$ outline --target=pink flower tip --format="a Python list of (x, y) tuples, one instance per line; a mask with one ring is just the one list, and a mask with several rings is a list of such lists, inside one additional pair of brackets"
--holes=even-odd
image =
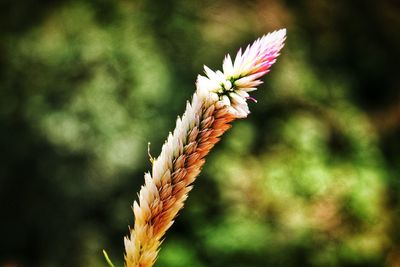
[(205, 73), (207, 77), (199, 76), (197, 83), (198, 91), (214, 94), (212, 99), (219, 99), (223, 105), (230, 107), (229, 111), (239, 118), (245, 117), (250, 113), (246, 101), (248, 99), (257, 102), (255, 99), (249, 96), (248, 92), (254, 91), (262, 82), (260, 78), (270, 71), (270, 67), (275, 63), (281, 49), (283, 48), (286, 37), (286, 29), (282, 29), (265, 35), (255, 41), (244, 50), (240, 49), (233, 61), (229, 54), (225, 57), (223, 62), (222, 71), (213, 71), (205, 66)]

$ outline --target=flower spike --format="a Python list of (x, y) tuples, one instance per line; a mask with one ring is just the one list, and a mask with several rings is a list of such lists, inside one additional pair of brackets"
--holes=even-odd
[(130, 235), (125, 238), (125, 267), (150, 267), (155, 263), (165, 232), (171, 227), (177, 214), (182, 208), (194, 181), (200, 172), (206, 156), (224, 133), (231, 127), (230, 123), (237, 118), (245, 118), (250, 113), (247, 103), (248, 99), (255, 101), (248, 93), (254, 91), (262, 82), (259, 78), (269, 72), (269, 68), (274, 64), (284, 43), (287, 30), (283, 29), (266, 35), (258, 39), (243, 52), (239, 50), (234, 60), (227, 54), (222, 65), (223, 71), (214, 71), (204, 65), (205, 76), (199, 75), (196, 82), (197, 89), (192, 98), (192, 102), (187, 102), (186, 109), (182, 117), (177, 119), (175, 130), (170, 134), (162, 148), (161, 153), (157, 158), (152, 158), (152, 171), (145, 173), (145, 184), (141, 189), (138, 195), (139, 200), (134, 202), (133, 209), (135, 220), (134, 227), (130, 229)]

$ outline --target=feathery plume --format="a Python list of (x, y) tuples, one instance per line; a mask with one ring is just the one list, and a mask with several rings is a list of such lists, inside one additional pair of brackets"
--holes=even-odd
[(130, 236), (125, 237), (125, 267), (150, 267), (155, 263), (164, 234), (171, 226), (177, 214), (182, 208), (194, 181), (200, 172), (205, 161), (205, 157), (218, 141), (221, 135), (231, 127), (230, 123), (237, 118), (245, 118), (250, 113), (247, 103), (248, 99), (256, 101), (248, 94), (263, 82), (259, 78), (268, 72), (271, 65), (274, 64), (284, 43), (287, 31), (283, 29), (266, 35), (258, 39), (246, 48), (244, 52), (240, 49), (233, 61), (228, 54), (225, 58), (222, 67), (223, 71), (213, 71), (206, 66), (204, 68), (206, 76), (199, 75), (196, 84), (197, 89), (192, 98), (191, 103), (187, 102), (185, 111), (182, 117), (177, 119), (175, 129), (168, 137), (158, 158), (152, 160), (152, 172), (145, 173), (145, 183), (141, 188), (139, 195), (139, 200), (134, 202), (133, 209), (135, 219), (134, 226), (130, 231)]

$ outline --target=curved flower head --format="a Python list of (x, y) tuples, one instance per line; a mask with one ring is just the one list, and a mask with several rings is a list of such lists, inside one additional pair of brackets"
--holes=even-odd
[(255, 100), (249, 96), (248, 92), (256, 90), (256, 87), (263, 82), (258, 79), (269, 72), (271, 66), (275, 63), (280, 51), (284, 45), (286, 34), (286, 29), (281, 30), (270, 33), (256, 40), (253, 44), (248, 46), (244, 52), (240, 49), (233, 61), (229, 54), (225, 57), (222, 67), (223, 71), (213, 71), (205, 65), (204, 68), (206, 76), (199, 75), (197, 81), (197, 90), (202, 95), (207, 95), (210, 100), (218, 101), (218, 105), (227, 106), (231, 114), (238, 118), (245, 118), (250, 112), (247, 103), (248, 99)]
[(174, 131), (170, 133), (157, 158), (151, 159), (152, 165), (152, 171), (145, 174), (145, 183), (140, 190), (138, 201), (134, 201), (133, 210), (135, 217), (134, 227), (130, 229), (130, 234), (125, 239), (125, 267), (151, 267), (155, 263), (164, 234), (172, 225), (176, 216), (182, 208), (194, 181), (199, 174), (204, 163), (206, 156), (224, 133), (231, 127), (230, 123), (236, 119), (245, 117), (250, 113), (246, 101), (251, 98), (248, 93), (262, 82), (258, 79), (267, 72), (277, 57), (285, 39), (285, 29), (267, 35), (257, 40), (243, 52), (239, 50), (234, 62), (228, 54), (223, 63), (223, 71), (214, 71), (204, 66), (206, 76), (199, 76), (197, 82), (197, 89), (192, 98), (191, 102), (187, 102), (186, 109), (182, 117), (178, 117)]

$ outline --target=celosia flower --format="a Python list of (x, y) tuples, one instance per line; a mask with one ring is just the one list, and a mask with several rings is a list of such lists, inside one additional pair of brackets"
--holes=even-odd
[(174, 132), (169, 135), (166, 142), (163, 146), (159, 157), (153, 160), (152, 173), (145, 173), (145, 184), (140, 190), (138, 202), (134, 202), (133, 209), (135, 217), (134, 227), (130, 231), (130, 236), (125, 239), (125, 266), (130, 267), (148, 267), (153, 265), (156, 260), (162, 238), (171, 225), (178, 212), (182, 208), (194, 181), (200, 172), (205, 161), (205, 157), (214, 145), (218, 142), (221, 135), (230, 128), (230, 122), (237, 118), (245, 118), (250, 112), (246, 101), (252, 98), (247, 94), (263, 82), (258, 79), (268, 72), (270, 67), (275, 61), (284, 42), (286, 31), (280, 30), (264, 36), (256, 41), (243, 52), (239, 50), (233, 62), (228, 54), (223, 63), (223, 71), (213, 71), (205, 66), (205, 72), (207, 76), (199, 76), (197, 80), (197, 89), (193, 96), (191, 103), (187, 102), (186, 109), (181, 119), (178, 117)]

